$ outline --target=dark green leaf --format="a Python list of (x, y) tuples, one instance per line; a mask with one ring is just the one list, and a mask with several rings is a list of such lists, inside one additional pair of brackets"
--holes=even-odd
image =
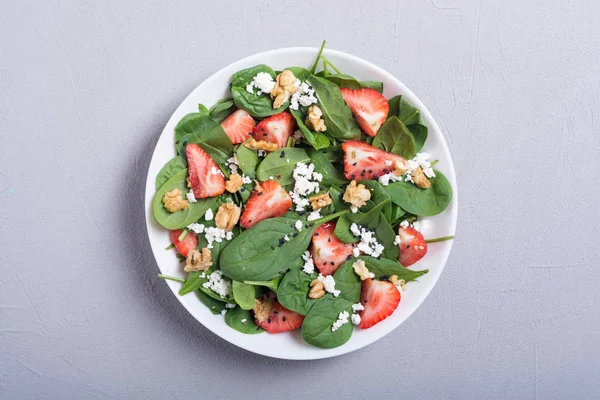
[(199, 113), (207, 115), (209, 115), (209, 111), (207, 107), (206, 106), (202, 104), (198, 104), (198, 107)]
[(337, 185), (346, 185), (348, 182), (342, 172), (335, 168), (326, 155), (322, 151), (309, 148), (305, 151), (310, 158), (310, 162), (315, 165), (315, 171), (323, 175), (322, 185), (326, 186)]
[(225, 323), (232, 328), (239, 332), (247, 334), (255, 334), (263, 332), (263, 330), (255, 324), (254, 319), (252, 312), (248, 310), (244, 310), (238, 307), (232, 309), (228, 309), (225, 315)]
[(352, 264), (358, 259), (363, 260), (369, 271), (375, 275), (375, 279), (379, 279), (383, 277), (388, 277), (392, 275), (397, 275), (399, 279), (402, 279), (406, 282), (414, 281), (421, 276), (429, 272), (429, 270), (415, 271), (402, 266), (398, 261), (385, 258), (379, 259), (367, 256), (360, 256), (356, 259), (350, 260), (346, 262)]
[(196, 293), (200, 301), (208, 307), (213, 314), (220, 314), (222, 310), (226, 309), (226, 303), (219, 300), (217, 300), (200, 290), (196, 290)]
[(399, 255), (399, 250), (398, 245), (394, 244), (395, 240), (395, 233), (387, 219), (385, 217), (381, 217), (378, 224), (375, 229), (375, 234), (379, 242), (384, 246), (383, 257), (388, 259), (397, 260)]
[(399, 118), (400, 120), (412, 134), (415, 145), (415, 153), (421, 150), (428, 136), (428, 129), (421, 115), (419, 110), (415, 107), (402, 96), (398, 95), (390, 99), (388, 103), (390, 108), (388, 118), (395, 116)]
[(258, 65), (256, 66), (242, 70), (232, 76), (232, 81), (230, 90), (234, 101), (237, 108), (243, 109), (255, 118), (262, 118), (284, 111), (288, 106), (290, 102), (287, 102), (277, 109), (272, 108), (273, 101), (269, 94), (265, 94), (259, 95), (255, 93), (249, 93), (245, 88), (259, 72), (264, 72), (268, 73), (274, 78), (276, 77), (275, 72), (269, 67), (265, 65)]
[(310, 290), (310, 284), (317, 276), (316, 272), (311, 275), (305, 273), (299, 268), (292, 268), (284, 277), (277, 290), (277, 296), (279, 303), (286, 308), (304, 315), (306, 315), (316, 300), (308, 297), (308, 294)]
[(187, 168), (187, 163), (184, 157), (180, 156), (176, 156), (164, 165), (157, 175), (155, 182), (157, 190), (165, 183), (174, 175), (182, 170)]
[(213, 159), (218, 164), (224, 164), (226, 160), (232, 156), (233, 148), (231, 141), (219, 124), (207, 115), (200, 113), (194, 113), (184, 116), (175, 128), (175, 138), (177, 150), (179, 154), (185, 154), (185, 147), (191, 143), (196, 143), (206, 151)]
[(413, 137), (411, 133), (397, 117), (392, 117), (387, 119), (374, 138), (372, 144), (374, 146), (384, 150), (401, 156), (407, 159), (412, 159), (415, 154), (415, 145)]
[(280, 275), (275, 278), (267, 281), (244, 281), (244, 283), (251, 285), (257, 286), (261, 286), (266, 287), (275, 291), (277, 290), (284, 276), (285, 275)]
[(259, 181), (265, 181), (271, 179), (276, 180), (283, 186), (294, 182), (293, 175), (293, 170), (298, 162), (307, 163), (310, 159), (305, 150), (301, 148), (281, 148), (268, 154), (260, 164), (257, 169), (256, 175)]
[(391, 201), (399, 206), (407, 212), (420, 216), (430, 216), (438, 214), (444, 211), (450, 202), (452, 197), (452, 189), (450, 184), (444, 175), (440, 172), (435, 170), (436, 177), (430, 178), (431, 186), (429, 189), (422, 189), (409, 182), (399, 182), (391, 183), (386, 187), (386, 191), (390, 194)]
[(242, 309), (247, 310), (251, 310), (254, 306), (256, 295), (256, 290), (254, 286), (241, 282), (237, 281), (233, 281), (232, 284), (233, 298), (234, 296), (235, 301)]
[(232, 98), (229, 98), (220, 100), (209, 110), (209, 114), (212, 119), (219, 123), (220, 123), (233, 113), (236, 109), (234, 102)]
[(379, 93), (383, 93), (384, 87), (383, 82), (377, 81), (360, 81), (361, 86), (364, 88), (369, 88), (377, 90)]
[(341, 241), (345, 243), (353, 243), (358, 241), (360, 239), (353, 235), (350, 229), (352, 222), (365, 227), (368, 229), (374, 230), (379, 223), (382, 209), (389, 203), (389, 199), (376, 205), (371, 209), (366, 212), (348, 213), (341, 216), (338, 220), (333, 234)]
[(256, 168), (259, 162), (259, 158), (256, 150), (252, 150), (248, 148), (242, 144), (235, 151), (236, 157), (238, 161), (240, 169), (244, 174), (251, 178), (256, 178)]

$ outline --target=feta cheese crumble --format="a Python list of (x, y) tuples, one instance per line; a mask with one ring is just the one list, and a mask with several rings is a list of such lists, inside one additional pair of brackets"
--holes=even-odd
[(364, 310), (364, 306), (360, 303), (356, 303), (352, 305), (352, 311), (355, 312), (361, 311)]
[(221, 271), (218, 270), (211, 273), (208, 277), (208, 281), (203, 284), (203, 287), (211, 290), (220, 295), (220, 297), (224, 298), (231, 294), (232, 292), (231, 282), (227, 279), (223, 277), (223, 275)]
[(245, 184), (250, 184), (252, 181), (253, 180), (249, 177), (243, 174), (241, 176), (242, 179), (242, 183)]
[(361, 321), (361, 318), (359, 314), (352, 313), (351, 320), (352, 324), (357, 325), (359, 325)]
[(269, 73), (263, 72), (259, 72), (246, 87), (246, 91), (250, 93), (254, 94), (254, 88), (258, 89), (256, 94), (259, 95), (265, 94), (271, 92), (275, 86), (275, 81)]
[(226, 308), (231, 309), (236, 307), (236, 304), (230, 303), (226, 303), (225, 306)]
[(303, 106), (307, 107), (318, 102), (317, 98), (316, 98), (314, 89), (304, 81), (298, 86), (298, 90), (291, 96), (290, 100), (290, 104), (289, 108), (293, 110), (298, 110), (299, 106)]
[(205, 213), (204, 217), (206, 221), (210, 221), (213, 220), (214, 216), (212, 209), (208, 209)]
[(394, 245), (399, 245), (401, 243), (401, 239), (399, 235), (397, 235), (395, 236)]
[(211, 175), (219, 175), (224, 176), (221, 170), (218, 168), (214, 166), (212, 166), (210, 172)]
[(382, 244), (378, 242), (375, 236), (373, 231), (370, 231), (353, 223), (351, 226), (351, 231), (354, 236), (360, 237), (360, 241), (356, 248), (353, 251), (353, 253), (356, 257), (357, 250), (373, 257), (379, 257), (384, 252), (385, 248)]
[(190, 230), (197, 234), (203, 233), (205, 228), (206, 227), (202, 224), (197, 223), (193, 223), (187, 226), (188, 227), (186, 228)]
[(197, 201), (193, 192), (193, 190), (189, 190), (187, 194), (186, 193), (186, 197), (189, 203), (196, 203)]
[[(430, 156), (428, 153), (423, 152), (421, 153), (417, 153), (413, 159), (407, 161), (408, 170), (405, 174), (398, 176), (393, 172), (383, 175), (379, 177), (379, 182), (384, 186), (388, 186), (390, 182), (395, 182), (402, 181), (414, 183), (411, 175), (417, 168), (421, 167), (426, 177), (431, 178), (435, 177), (435, 174), (429, 160)], [(386, 161), (386, 166), (388, 163), (393, 164), (389, 161)]]
[[(319, 182), (322, 181), (322, 174), (314, 172), (314, 164), (297, 163), (293, 172), (293, 177), (295, 181), (293, 190), (290, 195), (295, 206), (295, 211), (304, 211), (305, 209), (310, 203), (306, 197), (319, 191)], [(321, 218), (320, 217), (314, 218), (315, 219)]]
[(230, 170), (231, 174), (237, 173), (239, 168), (239, 163), (237, 159), (236, 155), (233, 156), (226, 160), (226, 164)]
[(311, 274), (314, 272), (315, 268), (311, 253), (307, 249), (302, 256), (302, 258), (305, 262), (303, 267), (302, 268), (303, 272), (308, 273), (306, 274)]
[(206, 248), (213, 249), (213, 243), (215, 242), (219, 243), (223, 241), (223, 239), (227, 240), (231, 240), (233, 236), (233, 232), (227, 232), (223, 229), (215, 227), (206, 227), (204, 230), (205, 237), (208, 243)]
[(259, 149), (257, 153), (259, 157), (266, 157), (267, 154), (265, 150)]
[(321, 210), (315, 210), (317, 211), (312, 211), (307, 217), (307, 221), (311, 221), (316, 220), (320, 218), (321, 218), (320, 211)]
[(343, 325), (348, 323), (350, 315), (347, 311), (344, 311), (339, 313), (338, 318), (333, 324), (331, 329), (334, 333), (336, 331), (343, 326)]
[(299, 232), (303, 231), (302, 230), (303, 225), (301, 220), (297, 220), (294, 225), (295, 229)]
[(359, 325), (361, 321), (360, 315), (356, 313), (363, 310), (364, 310), (364, 306), (360, 303), (356, 303), (352, 305), (352, 311), (353, 313), (351, 317), (351, 322), (355, 325)]
[(221, 315), (224, 316), (226, 315), (227, 311), (227, 309), (223, 309), (222, 311), (221, 309)]
[(317, 279), (323, 283), (324, 288), (326, 292), (333, 294), (334, 297), (338, 297), (341, 292), (340, 290), (336, 290), (335, 287), (335, 281), (332, 275), (324, 276), (320, 274), (319, 275)]

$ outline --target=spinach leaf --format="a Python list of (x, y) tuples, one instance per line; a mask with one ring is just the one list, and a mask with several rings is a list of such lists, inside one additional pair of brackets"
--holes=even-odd
[(243, 109), (255, 118), (262, 118), (284, 111), (288, 106), (290, 102), (285, 102), (282, 106), (277, 109), (272, 109), (272, 100), (269, 94), (265, 94), (259, 95), (255, 93), (249, 93), (245, 88), (259, 72), (265, 72), (269, 74), (274, 78), (276, 77), (275, 72), (269, 67), (265, 65), (258, 65), (253, 67), (242, 70), (234, 74), (231, 79), (231, 86), (230, 90), (234, 101), (237, 108)]
[(379, 93), (383, 93), (384, 87), (383, 82), (377, 81), (360, 81), (361, 86), (364, 88), (369, 88), (377, 90)]
[(318, 104), (323, 113), (328, 136), (343, 140), (356, 139), (360, 138), (361, 132), (353, 117), (352, 112), (344, 100), (339, 88), (333, 83), (324, 78), (311, 76), (307, 81), (313, 88), (319, 102)]
[(396, 260), (394, 260), (383, 258), (379, 259), (368, 256), (360, 256), (356, 258), (345, 262), (340, 268), (347, 263), (351, 265), (358, 259), (363, 260), (369, 271), (375, 275), (375, 279), (380, 279), (383, 277), (388, 277), (392, 275), (397, 275), (399, 279), (403, 279), (406, 282), (414, 281), (421, 276), (429, 272), (429, 270), (414, 271), (403, 266)]
[(379, 222), (375, 228), (375, 234), (379, 241), (384, 247), (383, 256), (388, 259), (397, 260), (399, 255), (399, 247), (395, 243), (395, 233), (391, 226), (386, 217), (382, 216), (379, 220)]
[(325, 76), (325, 78), (336, 84), (339, 88), (348, 88), (354, 90), (365, 88), (376, 89), (379, 93), (383, 93), (383, 82), (375, 81), (359, 81), (353, 77), (349, 75), (345, 74), (339, 75), (329, 75)]
[(388, 102), (390, 107), (390, 111), (388, 115), (388, 118), (395, 116), (402, 122), (411, 133), (414, 139), (415, 147), (415, 152), (419, 152), (422, 148), (428, 136), (428, 129), (418, 109), (400, 95), (391, 98)]
[(297, 110), (289, 110), (294, 117), (297, 123), (298, 127), (302, 133), (305, 139), (313, 148), (318, 149), (325, 148), (331, 145), (329, 138), (324, 134), (315, 132), (311, 130), (307, 127), (305, 123), (307, 112), (307, 107), (302, 107)]
[(375, 229), (379, 223), (379, 220), (381, 216), (382, 209), (389, 203), (389, 199), (386, 199), (366, 212), (348, 213), (340, 217), (337, 222), (334, 231), (334, 235), (341, 241), (345, 243), (355, 243), (360, 239), (353, 235), (350, 229), (352, 223), (356, 223), (358, 225), (362, 225), (371, 230)]
[(316, 300), (308, 297), (308, 294), (310, 290), (310, 284), (317, 276), (316, 272), (310, 275), (305, 273), (299, 268), (292, 268), (284, 277), (277, 289), (277, 296), (279, 303), (286, 308), (304, 315), (306, 315)]
[(238, 192), (241, 198), (243, 204), (245, 204), (248, 200), (251, 195), (254, 186), (253, 183), (249, 183), (251, 184), (245, 184), (240, 188), (239, 192)]
[(215, 299), (200, 290), (196, 290), (196, 293), (200, 301), (209, 308), (212, 313), (216, 315), (221, 313), (221, 311), (226, 309), (226, 303)]
[(294, 74), (295, 77), (301, 81), (304, 81), (308, 79), (311, 75), (311, 73), (306, 69), (302, 67), (289, 67), (284, 69), (289, 70)]
[(260, 164), (257, 169), (256, 175), (259, 181), (265, 181), (271, 178), (278, 181), (283, 186), (294, 182), (293, 175), (293, 171), (297, 163), (301, 162), (305, 163), (311, 160), (303, 148), (281, 148), (268, 154)]
[(239, 307), (237, 307), (232, 309), (228, 309), (226, 313), (224, 318), (227, 325), (239, 332), (247, 334), (253, 334), (262, 333), (263, 329), (259, 327), (255, 324), (253, 315), (252, 315), (251, 311), (242, 309)]
[(174, 175), (182, 170), (187, 168), (187, 163), (184, 157), (180, 156), (176, 156), (164, 165), (157, 175), (155, 183), (157, 190), (165, 183)]
[(236, 303), (244, 310), (251, 310), (254, 306), (256, 295), (256, 289), (254, 286), (241, 282), (233, 280), (232, 285), (232, 289), (234, 298)]
[(188, 209), (178, 211), (174, 213), (170, 213), (164, 206), (162, 199), (165, 193), (171, 191), (176, 188), (180, 189), (183, 195), (189, 191), (186, 180), (188, 173), (187, 168), (180, 171), (173, 176), (159, 188), (153, 200), (153, 215), (158, 224), (170, 230), (181, 229), (198, 220), (215, 202), (217, 198), (212, 198), (198, 199), (197, 202), (190, 204)]
[(257, 151), (249, 149), (242, 144), (235, 151), (236, 156), (241, 171), (246, 175), (251, 178), (255, 178), (256, 174), (256, 168), (259, 162)]
[[(301, 256), (307, 248), (314, 232), (321, 224), (334, 219), (345, 213), (345, 211), (333, 214), (305, 224), (305, 228), (301, 232), (297, 232), (294, 226), (296, 220), (306, 221), (305, 218), (295, 218), (291, 212), (280, 218), (270, 218), (262, 221), (242, 233), (230, 242), (226, 252), (221, 253), (219, 262), (221, 270), (232, 279), (240, 281), (262, 281), (274, 279), (291, 267), (290, 260), (296, 260), (297, 265), (301, 260)], [(284, 241), (280, 246), (279, 241), (286, 235), (290, 236), (290, 241)]]
[(328, 191), (332, 200), (332, 204), (337, 212), (338, 211), (344, 210), (350, 208), (350, 204), (345, 202), (343, 199), (344, 190), (336, 186), (332, 185)]
[(409, 182), (399, 182), (391, 183), (386, 187), (386, 191), (390, 194), (391, 201), (399, 206), (407, 212), (420, 216), (430, 216), (438, 214), (444, 211), (450, 202), (452, 197), (452, 189), (450, 184), (444, 175), (440, 172), (435, 170), (436, 177), (430, 179), (431, 185), (430, 189), (422, 189)]
[(279, 276), (273, 279), (266, 281), (244, 281), (244, 283), (251, 285), (257, 286), (261, 286), (266, 287), (274, 291), (277, 291), (278, 287), (279, 287), (280, 283), (284, 277), (284, 275), (279, 275)]
[(200, 113), (193, 113), (185, 115), (175, 128), (175, 143), (179, 154), (185, 154), (185, 147), (190, 143), (196, 143), (206, 151), (213, 159), (218, 164), (224, 164), (227, 159), (231, 157), (233, 149), (233, 145), (231, 141), (219, 124), (207, 115)]
[(182, 296), (186, 294), (194, 291), (199, 290), (213, 299), (221, 302), (225, 302), (234, 303), (234, 298), (230, 295), (231, 296), (221, 297), (219, 294), (208, 288), (203, 287), (204, 283), (208, 282), (209, 275), (213, 273), (212, 268), (202, 272), (195, 271), (188, 273), (188, 278), (180, 290), (178, 294)]
[(213, 105), (209, 111), (209, 116), (216, 122), (220, 123), (233, 113), (236, 109), (234, 102), (232, 98), (223, 99), (218, 101), (215, 105)]
[(367, 201), (367, 205), (362, 208), (363, 213), (371, 210), (377, 205), (385, 201), (385, 204), (381, 210), (382, 213), (387, 220), (391, 223), (392, 205), (390, 196), (385, 189), (385, 187), (375, 180), (363, 180), (358, 183), (364, 184), (371, 192), (371, 199)]
[(199, 113), (207, 115), (209, 115), (209, 111), (207, 107), (206, 106), (202, 104), (198, 104), (198, 107)]
[(407, 159), (412, 159), (415, 154), (415, 145), (413, 137), (411, 133), (397, 117), (394, 116), (387, 119), (374, 138), (372, 144), (374, 146), (384, 150), (401, 156)]
[(395, 225), (405, 219), (404, 216), (406, 213), (406, 211), (396, 204), (392, 203), (392, 210), (390, 223), (391, 225)]
[(344, 185), (348, 183), (343, 173), (334, 167), (325, 154), (318, 150), (309, 148), (306, 151), (311, 163), (315, 165), (315, 171), (323, 175), (323, 178), (321, 184), (325, 186), (338, 185)]
[(303, 322), (301, 330), (302, 336), (305, 341), (310, 344), (320, 348), (332, 348), (340, 346), (349, 340), (353, 331), (353, 326), (351, 322), (343, 325), (333, 333), (332, 328), (333, 323), (337, 320), (340, 313), (346, 311), (352, 315), (352, 305), (359, 302), (361, 289), (361, 282), (358, 276), (353, 272), (352, 265), (354, 259), (343, 263), (334, 274), (334, 278), (336, 282), (336, 289), (341, 291), (340, 295), (336, 297), (329, 293), (317, 301), (310, 310)]

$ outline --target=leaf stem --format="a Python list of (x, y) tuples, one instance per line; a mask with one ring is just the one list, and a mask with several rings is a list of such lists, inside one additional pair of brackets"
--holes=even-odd
[(430, 163), (430, 167), (432, 167), (436, 165), (439, 161), (440, 160), (435, 159), (437, 160), (435, 160)]
[(184, 283), (187, 281), (184, 279), (172, 276), (160, 274), (157, 275), (157, 277), (162, 279), (174, 281), (182, 283)]
[(338, 75), (342, 75), (341, 71), (331, 63), (328, 59), (323, 56), (321, 56), (321, 58), (323, 61), (323, 62), (328, 64)]
[(175, 247), (174, 243), (172, 243), (167, 247), (166, 246), (165, 250), (170, 250), (174, 248)]
[(433, 243), (446, 241), (455, 239), (454, 238), (454, 236), (445, 236), (447, 237), (443, 237), (431, 239), (424, 240), (427, 242), (425, 243)]
[(186, 236), (187, 235), (189, 231), (186, 229), (185, 228), (178, 238), (178, 241), (183, 241)]
[(326, 43), (326, 40), (323, 40), (322, 44), (316, 58), (312, 67), (310, 70), (311, 74), (314, 74), (316, 70), (317, 66), (322, 54), (324, 48)]

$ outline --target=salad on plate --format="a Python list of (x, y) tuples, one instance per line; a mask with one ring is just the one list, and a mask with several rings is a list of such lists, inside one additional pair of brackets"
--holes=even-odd
[(355, 329), (370, 329), (394, 313), (404, 296), (410, 296), (407, 286), (417, 284), (418, 278), (426, 273), (428, 243), (449, 240), (454, 237), (425, 238), (422, 233), (427, 217), (444, 212), (452, 198), (452, 187), (442, 172), (435, 169), (436, 158), (423, 150), (429, 131), (418, 109), (399, 94), (389, 99), (384, 98), (382, 81), (361, 81), (343, 73), (322, 54), (324, 42), (310, 70), (293, 65), (278, 72), (263, 64), (239, 71), (231, 77), (230, 97), (218, 101), (210, 109), (200, 103), (196, 112), (185, 115), (175, 127), (174, 144), (178, 155), (165, 164), (156, 177), (156, 193), (151, 206), (155, 221), (169, 232), (172, 244), (167, 249), (180, 259), (186, 279), (164, 275), (158, 277), (181, 282), (180, 296), (193, 292), (212, 313), (223, 315), (226, 325), (244, 334), (274, 334), (299, 329), (305, 342), (321, 348), (335, 348), (347, 342)]

